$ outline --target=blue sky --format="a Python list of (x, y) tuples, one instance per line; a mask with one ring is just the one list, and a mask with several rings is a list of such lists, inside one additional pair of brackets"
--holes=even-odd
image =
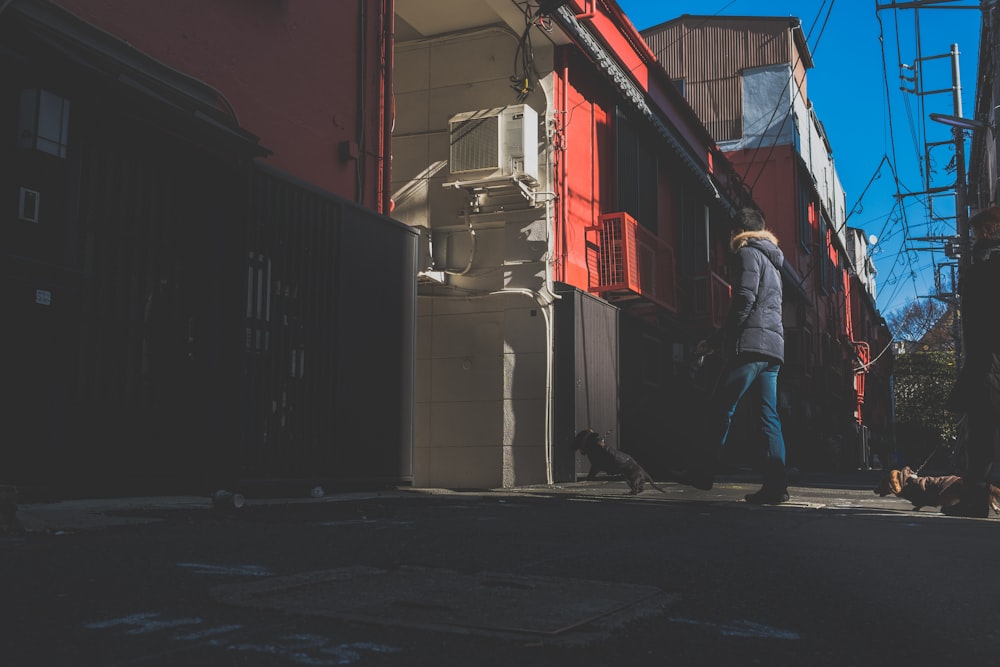
[[(816, 66), (808, 72), (808, 94), (829, 137), (850, 213), (848, 224), (878, 238), (873, 255), (877, 272), (877, 306), (885, 316), (915, 299), (935, 293), (935, 264), (950, 262), (943, 252), (918, 249), (941, 245), (914, 239), (955, 234), (953, 195), (895, 197), (897, 192), (919, 193), (927, 189), (924, 170), (931, 165), (930, 188), (955, 184), (955, 173), (947, 169), (954, 156), (953, 143), (932, 147), (930, 164), (922, 160), (925, 142), (950, 142), (951, 128), (927, 119), (929, 113), (953, 114), (951, 59), (947, 57), (953, 44), (958, 44), (963, 117), (973, 116), (977, 69), (980, 16), (977, 0), (958, 0), (943, 5), (948, 9), (886, 9), (876, 12), (876, 6), (892, 4), (890, 0), (650, 0), (617, 0), (619, 4), (639, 31), (685, 14), (741, 16), (796, 16), (801, 20)], [(901, 73), (912, 77), (913, 71), (900, 69), (899, 64), (922, 64), (922, 91), (949, 91), (919, 96), (901, 91)]]

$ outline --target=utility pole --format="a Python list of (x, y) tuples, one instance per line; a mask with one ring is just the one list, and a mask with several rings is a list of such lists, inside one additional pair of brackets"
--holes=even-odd
[[(967, 179), (965, 163), (965, 140), (964, 129), (956, 126), (952, 128), (955, 143), (956, 159), (956, 183), (955, 190), (956, 212), (956, 230), (959, 237), (960, 251), (959, 261), (960, 271), (971, 262), (971, 247), (969, 233), (967, 199)], [(954, 115), (958, 118), (962, 118), (962, 109), (958, 44), (952, 44), (950, 53), (952, 62), (953, 98)]]
[[(969, 235), (967, 195), (967, 177), (965, 163), (965, 124), (962, 118), (962, 108), (958, 44), (951, 44), (949, 55), (933, 57), (949, 57), (951, 61), (952, 84), (951, 89), (954, 115), (949, 117), (938, 114), (931, 114), (931, 119), (951, 126), (955, 148), (956, 170), (956, 181), (954, 187), (956, 214), (956, 231), (958, 246), (957, 260), (960, 286), (962, 276), (971, 259), (971, 245)], [(964, 356), (964, 350), (962, 330), (962, 297), (960, 287), (955, 302), (957, 306), (953, 327), (955, 344), (956, 370), (961, 367)]]
[[(952, 127), (955, 142), (956, 162), (955, 202), (956, 206), (956, 231), (959, 238), (959, 285), (957, 291), (957, 313), (953, 320), (955, 344), (956, 372), (960, 369), (964, 360), (964, 343), (962, 319), (963, 315), (962, 304), (961, 278), (971, 260), (971, 246), (969, 235), (968, 213), (966, 200), (967, 178), (965, 163), (965, 137), (963, 128)], [(958, 44), (952, 44), (950, 50), (952, 69), (953, 110), (955, 118), (962, 118), (962, 108)]]

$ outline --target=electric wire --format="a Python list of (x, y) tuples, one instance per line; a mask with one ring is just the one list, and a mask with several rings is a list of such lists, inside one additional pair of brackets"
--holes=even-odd
[[(788, 112), (782, 119), (781, 123), (777, 130), (777, 135), (771, 143), (765, 158), (762, 162), (756, 177), (750, 187), (751, 196), (757, 183), (762, 176), (767, 165), (770, 161), (778, 143), (777, 138), (781, 133), (792, 114)], [(795, 78), (795, 72), (801, 60), (801, 54), (797, 53), (790, 69), (789, 76), (780, 94), (765, 128), (769, 128), (778, 112), (785, 106), (783, 101), (785, 92)], [(763, 144), (766, 133), (762, 132), (756, 146), (752, 152), (743, 176), (745, 182), (748, 178), (751, 169), (757, 161), (758, 154)], [(830, 0), (819, 34), (812, 48), (812, 53), (817, 48), (836, 1)], [(807, 45), (823, 7), (827, 5), (824, 0), (816, 17), (806, 36)], [(795, 100), (800, 91), (800, 87), (796, 84), (789, 106), (794, 106)]]
[(838, 229), (837, 233), (843, 230), (847, 225), (848, 220), (856, 213), (864, 210), (861, 204), (866, 194), (876, 179), (880, 177), (880, 173), (883, 165), (888, 161), (888, 156), (883, 154), (874, 172), (856, 201), (850, 210), (846, 215), (844, 221)]
[[(910, 275), (914, 280), (914, 288), (916, 287), (915, 276), (912, 266), (913, 262), (912, 250), (908, 246), (910, 235), (906, 207), (900, 204), (902, 197), (902, 186), (895, 166), (898, 162), (896, 155), (895, 132), (893, 123), (892, 102), (889, 85), (889, 71), (886, 60), (885, 30), (878, 6), (878, 0), (875, 0), (875, 13), (879, 28), (879, 37), (885, 92), (885, 101), (888, 112), (890, 152), (891, 156), (890, 165), (892, 171), (895, 188), (895, 195), (900, 212), (900, 222), (904, 232), (904, 238), (898, 249), (890, 273), (890, 279), (896, 266), (900, 264), (900, 257), (905, 257), (906, 264), (910, 269)], [(897, 59), (901, 61), (899, 40), (898, 21), (898, 13), (894, 13), (895, 24), (897, 28), (896, 33)], [(891, 212), (887, 222), (891, 219)]]
[[(812, 56), (815, 57), (816, 51), (818, 50), (819, 44), (828, 22), (833, 9), (835, 0), (830, 0), (830, 4), (821, 26), (819, 34), (816, 39), (816, 41), (811, 49)], [(815, 20), (814, 18), (813, 26), (810, 30), (810, 35), (815, 25)], [(821, 5), (820, 12), (822, 12), (823, 5)], [(809, 35), (807, 35), (807, 42), (808, 44)]]
[(551, 24), (538, 4), (527, 2), (522, 5), (518, 4), (524, 16), (525, 25), (515, 50), (514, 59), (514, 73), (510, 76), (511, 86), (517, 93), (517, 101), (522, 104), (534, 90), (535, 83), (541, 78), (534, 61), (534, 54), (531, 39), (531, 29), (536, 26), (548, 31), (551, 30)]

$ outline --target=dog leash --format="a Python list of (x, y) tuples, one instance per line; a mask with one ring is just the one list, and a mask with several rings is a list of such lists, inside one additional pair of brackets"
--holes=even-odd
[(931, 452), (929, 456), (925, 460), (914, 472), (914, 474), (919, 476), (920, 471), (925, 467), (937, 452), (943, 445), (939, 443)]

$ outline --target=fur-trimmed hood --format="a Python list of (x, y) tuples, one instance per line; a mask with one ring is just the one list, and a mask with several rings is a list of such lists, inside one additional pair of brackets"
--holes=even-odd
[(780, 272), (784, 261), (784, 256), (779, 247), (779, 240), (773, 233), (767, 230), (745, 231), (738, 233), (732, 237), (730, 244), (732, 251), (737, 254), (745, 248), (752, 247), (760, 252), (769, 259)]
[(733, 236), (730, 243), (730, 247), (734, 252), (744, 247), (753, 239), (759, 239), (769, 241), (777, 247), (780, 244), (778, 238), (771, 232), (767, 230), (762, 230), (758, 231), (747, 231), (741, 232)]

